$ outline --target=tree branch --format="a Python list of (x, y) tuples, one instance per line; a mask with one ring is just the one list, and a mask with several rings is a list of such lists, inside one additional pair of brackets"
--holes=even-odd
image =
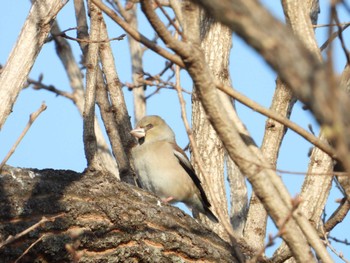
[(0, 77), (0, 100), (2, 104), (0, 108), (0, 129), (1, 129), (12, 109), (17, 97), (25, 82), (39, 52), (44, 44), (50, 30), (52, 22), (61, 8), (67, 3), (67, 0), (54, 0), (52, 1), (44, 0), (42, 1), (35, 1), (23, 26), (15, 46), (2, 70)]
[[(96, 87), (97, 79), (98, 52), (99, 48), (99, 44), (95, 42), (92, 43), (89, 43), (87, 56), (86, 59), (87, 76), (86, 77), (86, 88), (84, 109), (83, 120), (83, 134), (85, 154), (87, 159), (88, 167), (95, 169), (102, 169), (100, 161), (98, 161), (97, 146), (94, 124), (95, 116)], [(91, 2), (89, 7), (91, 19), (91, 24), (90, 28), (91, 30), (90, 39), (100, 39), (101, 19), (102, 14), (98, 12), (97, 8)]]
[[(0, 164), (0, 172), (8, 160), (12, 155), (21, 141), (28, 131), (33, 123), (42, 112), (46, 110), (47, 106), (46, 107), (45, 103), (42, 103), (41, 107), (35, 112), (30, 115), (29, 120), (26, 126), (15, 143), (10, 150), (3, 160)], [(1, 245), (0, 243), (0, 247), (1, 249)]]
[(105, 5), (99, 0), (90, 0), (104, 12), (114, 21), (120, 26), (132, 37), (136, 40), (140, 42), (155, 52), (167, 59), (173, 62), (182, 67), (184, 67), (183, 63), (179, 57), (173, 54), (171, 54), (167, 51), (148, 39), (143, 35), (137, 31), (126, 22), (119, 17), (116, 13)]
[[(219, 1), (197, 0), (209, 13), (219, 21), (230, 27), (234, 31), (263, 56), (266, 61), (275, 69), (282, 80), (285, 83), (292, 89), (296, 97), (302, 101), (314, 114), (318, 121), (327, 128), (327, 138), (334, 140), (336, 148), (344, 146), (341, 151), (338, 151), (338, 156), (346, 170), (350, 170), (350, 117), (348, 113), (348, 105), (350, 105), (350, 99), (342, 89), (332, 88), (328, 80), (329, 76), (326, 69), (326, 65), (320, 61), (318, 57), (311, 53), (299, 39), (294, 37), (286, 27), (285, 25), (275, 19), (259, 2), (252, 0), (237, 0), (233, 1), (227, 0)], [(269, 29), (273, 26), (274, 30)], [(344, 133), (344, 136), (339, 136)]]

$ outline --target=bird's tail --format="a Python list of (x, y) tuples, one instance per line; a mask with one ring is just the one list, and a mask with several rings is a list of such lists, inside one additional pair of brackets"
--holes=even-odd
[(215, 223), (219, 223), (219, 220), (218, 219), (209, 208), (205, 207), (204, 210), (205, 208), (205, 214), (211, 221)]
[(219, 223), (219, 221), (218, 219), (208, 207), (204, 206), (202, 208), (201, 206), (199, 210), (199, 207), (196, 208), (192, 207), (192, 213), (194, 218), (198, 218), (198, 214), (201, 213), (205, 215), (207, 217), (213, 222), (215, 223)]

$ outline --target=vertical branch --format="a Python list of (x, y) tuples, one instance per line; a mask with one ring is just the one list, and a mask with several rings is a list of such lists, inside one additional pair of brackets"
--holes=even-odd
[[(305, 4), (297, 1), (290, 1), (286, 0), (281, 3), (283, 3), (285, 15), (287, 19), (287, 22), (291, 27), (294, 33), (303, 41), (306, 46), (320, 58), (321, 58), (315, 38), (310, 18), (311, 13), (314, 24), (317, 20), (318, 6), (309, 1)], [(255, 248), (260, 249), (264, 246), (266, 231), (267, 213), (258, 197), (253, 193), (251, 198), (249, 211), (246, 228), (245, 229), (245, 236)], [(285, 126), (271, 119), (267, 119), (264, 137), (261, 149), (265, 157), (274, 168), (275, 168), (281, 144), (287, 130)], [(292, 91), (278, 78), (276, 82), (276, 88), (270, 109), (288, 118), (289, 118), (293, 107), (296, 100), (293, 95)], [(304, 203), (302, 203), (301, 208)]]
[[(333, 167), (333, 162), (331, 157), (326, 153), (315, 147), (312, 152), (310, 159), (307, 176), (305, 178), (300, 195), (300, 197), (303, 201), (299, 207), (299, 213), (303, 213), (308, 220), (318, 229), (321, 227), (321, 216), (325, 206), (328, 197), (332, 182), (332, 176), (316, 176), (311, 174), (330, 174)], [(321, 53), (318, 47), (312, 25), (317, 22), (317, 16), (310, 17), (310, 14), (315, 14), (318, 9), (318, 5), (307, 3), (303, 1), (298, 1), (284, 0), (282, 3), (288, 22), (291, 26), (294, 32), (303, 42), (308, 49), (321, 61), (322, 59)], [(319, 139), (327, 143), (322, 131), (321, 132)], [(284, 244), (276, 251), (287, 251)], [(279, 100), (286, 100), (283, 97)]]
[[(205, 142), (203, 147), (208, 148), (211, 153), (217, 151), (217, 153), (210, 156), (211, 163), (208, 167), (211, 175), (207, 180), (212, 187), (218, 201), (217, 207), (223, 211), (228, 215), (228, 207), (225, 188), (225, 182), (223, 165), (219, 172), (213, 163), (226, 162), (227, 175), (230, 185), (230, 200), (231, 204), (230, 221), (237, 236), (242, 236), (243, 229), (245, 222), (247, 207), (247, 191), (244, 177), (234, 163), (226, 153), (221, 141), (212, 127), (207, 120), (209, 125), (218, 140), (214, 145), (217, 149), (213, 150)], [(200, 25), (201, 37), (201, 46), (205, 55), (205, 59), (216, 81), (223, 83), (229, 87), (231, 84), (228, 66), (230, 52), (232, 45), (232, 33), (230, 29), (219, 23), (217, 23), (204, 12), (202, 12)], [(221, 106), (228, 112), (230, 116), (237, 116), (234, 107), (233, 102), (229, 96), (218, 90)], [(201, 104), (200, 108), (205, 117), (206, 115)], [(235, 122), (241, 122), (236, 117)]]
[[(128, 157), (130, 153), (130, 150), (134, 143), (134, 140), (129, 132), (131, 129), (131, 125), (118, 75), (116, 69), (113, 55), (109, 41), (100, 44), (100, 55), (102, 67), (106, 82), (106, 85), (100, 86), (99, 84), (98, 99), (105, 102), (100, 104), (105, 106), (105, 110), (101, 110), (101, 113), (112, 148), (113, 154), (117, 160), (121, 179), (134, 185), (133, 177)], [(106, 25), (102, 17), (101, 39), (108, 39), (108, 37)], [(107, 89), (109, 93), (109, 97), (108, 98)]]
[[(99, 43), (94, 42), (90, 42), (88, 48), (88, 52), (86, 60), (87, 75), (86, 78), (86, 86), (85, 101), (83, 119), (83, 135), (85, 154), (88, 162), (88, 166), (96, 169), (100, 168), (99, 165), (100, 165), (97, 159), (97, 145), (94, 127), (95, 113), (96, 88), (97, 78), (97, 71), (98, 55)], [(90, 29), (91, 31), (90, 36), (90, 40), (96, 40), (100, 39), (101, 16), (98, 12), (94, 4), (90, 3), (89, 7), (91, 20)]]
[[(143, 65), (142, 60), (143, 54), (142, 49), (140, 43), (133, 38), (128, 34), (129, 49), (131, 54), (132, 74), (132, 79), (134, 87), (138, 87), (132, 90), (134, 98), (134, 105), (135, 123), (139, 120), (146, 115), (146, 104), (144, 92), (143, 77)], [(131, 9), (127, 11), (127, 19), (126, 19), (132, 28), (137, 29), (138, 25), (137, 14), (137, 5), (133, 5)]]
[[(95, 116), (95, 132), (97, 143), (99, 157), (103, 166), (112, 174), (119, 178), (119, 174), (118, 167), (116, 161), (110, 152), (109, 147), (105, 139), (100, 126), (98, 122)], [(82, 78), (78, 65), (75, 63), (74, 67), (71, 66), (66, 68), (75, 68), (76, 70), (72, 72), (68, 75), (74, 75), (70, 77), (71, 81), (71, 84), (74, 91), (74, 96), (76, 100), (76, 104), (80, 113), (83, 114), (84, 108), (84, 89), (83, 85)], [(88, 40), (89, 36), (87, 22), (85, 6), (83, 0), (74, 0), (75, 14), (78, 28), (77, 35), (80, 39)], [(86, 59), (88, 51), (88, 42), (80, 41), (79, 45), (83, 54), (83, 64)], [(98, 73), (97, 77), (98, 83), (97, 87), (103, 87), (99, 90), (103, 90), (105, 92), (104, 84), (102, 74), (99, 66), (97, 69)], [(75, 77), (78, 73), (75, 74), (75, 71), (79, 71), (79, 77), (77, 80)], [(100, 93), (96, 93), (97, 98)], [(72, 53), (70, 57), (73, 57)]]
[[(222, 224), (214, 224), (205, 217), (199, 215), (201, 219), (223, 239), (228, 240), (230, 235), (232, 235), (232, 229), (229, 224), (228, 215), (228, 208), (224, 183), (224, 168), (225, 152), (220, 139), (211, 125), (201, 103), (196, 86), (194, 86), (192, 96), (192, 120), (193, 136), (194, 142), (190, 141), (193, 154), (193, 164), (200, 178), (205, 182), (204, 187), (213, 206), (213, 210), (219, 217)], [(219, 67), (218, 71), (221, 71), (221, 61), (216, 64), (213, 60), (209, 59), (213, 54), (209, 47), (208, 42), (217, 40), (212, 38), (205, 38), (204, 43), (201, 43), (201, 36), (208, 33), (209, 29), (201, 22), (201, 11), (198, 5), (189, 1), (182, 1), (183, 26), (184, 38), (193, 45), (201, 45), (204, 47), (206, 58), (212, 69)], [(215, 50), (221, 54), (215, 56), (221, 56), (223, 51), (221, 46), (218, 42), (219, 50)], [(206, 33), (201, 34), (201, 30)]]

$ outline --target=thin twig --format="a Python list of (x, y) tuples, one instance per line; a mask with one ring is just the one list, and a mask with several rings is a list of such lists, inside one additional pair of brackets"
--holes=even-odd
[(119, 41), (124, 40), (124, 39), (126, 36), (126, 34), (123, 34), (117, 37), (108, 39), (100, 40), (94, 40), (82, 39), (71, 37), (65, 34), (66, 33), (61, 33), (53, 36), (55, 37), (59, 36), (62, 37), (79, 42), (88, 43), (105, 43), (113, 41)]
[(41, 79), (38, 80), (40, 81), (31, 80), (33, 79), (28, 79), (27, 82), (29, 85), (33, 85), (33, 89), (37, 90), (42, 89), (55, 93), (58, 96), (62, 96), (71, 100), (75, 103), (76, 103), (76, 99), (72, 93), (63, 91), (56, 88), (52, 85), (46, 85), (41, 82)]
[(169, 15), (165, 10), (158, 0), (154, 0), (157, 5), (162, 12), (168, 20), (171, 25), (172, 25), (180, 36), (184, 38), (182, 33), (179, 27), (178, 26)]
[(343, 198), (339, 206), (333, 213), (324, 225), (324, 230), (325, 232), (329, 232), (338, 224), (342, 222), (348, 213), (350, 208), (350, 202), (345, 198)]
[(349, 246), (350, 246), (350, 242), (346, 239), (342, 240), (335, 237), (329, 236), (328, 239), (331, 239), (336, 242), (339, 243)]
[(52, 222), (56, 220), (58, 218), (64, 216), (64, 213), (62, 213), (48, 218), (44, 216), (43, 216), (41, 220), (30, 227), (19, 233), (14, 236), (10, 236), (4, 241), (0, 243), (0, 248), (1, 248), (13, 242), (27, 234), (32, 231), (39, 227), (43, 224), (47, 222)]
[(347, 23), (342, 23), (336, 24), (338, 23), (332, 24), (321, 24), (313, 25), (314, 28), (328, 27), (332, 26), (336, 26), (336, 27), (340, 26), (344, 27), (345, 26), (349, 26), (350, 24), (350, 22), (345, 22)]
[(127, 34), (123, 34), (117, 37), (108, 39), (100, 40), (96, 40), (84, 39), (72, 37), (67, 35), (66, 32), (79, 29), (77, 28), (79, 27), (72, 27), (55, 34), (53, 34), (49, 37), (47, 38), (46, 42), (50, 42), (53, 39), (57, 37), (61, 37), (79, 42), (88, 43), (105, 43), (113, 41), (120, 41), (125, 39), (126, 35)]
[(221, 83), (216, 83), (216, 87), (225, 93), (241, 103), (257, 112), (258, 112), (284, 125), (295, 132), (314, 145), (329, 155), (333, 158), (336, 158), (336, 154), (333, 148), (327, 144), (322, 141), (318, 138), (293, 122), (287, 118), (282, 116), (275, 112), (263, 107), (257, 103), (235, 90), (231, 88), (225, 86)]
[(339, 39), (347, 61), (347, 64), (350, 65), (350, 59), (349, 52), (346, 47), (345, 44), (343, 36), (343, 27), (341, 26), (340, 25), (338, 14), (336, 9), (334, 6), (334, 19), (336, 22), (339, 34)]
[(109, 8), (99, 0), (90, 0), (98, 7), (114, 21), (126, 31), (132, 37), (137, 41), (141, 42), (143, 44), (158, 54), (184, 68), (186, 66), (185, 65), (180, 57), (176, 55), (172, 54), (158, 45), (151, 41), (135, 29), (131, 27), (128, 23), (119, 17), (113, 10)]
[(324, 43), (324, 44), (321, 45), (320, 50), (322, 51), (327, 48), (330, 43), (339, 36), (340, 33), (350, 26), (350, 24), (348, 24), (342, 27), (341, 28), (341, 29), (336, 32), (333, 32), (330, 36)]
[[(39, 109), (35, 112), (30, 115), (29, 120), (26, 126), (15, 143), (7, 154), (3, 160), (0, 165), (0, 171), (1, 171), (3, 167), (12, 155), (23, 138), (28, 131), (31, 126), (36, 119), (47, 107), (44, 102), (43, 102)], [(1, 248), (1, 243), (0, 246)]]
[(344, 256), (342, 252), (338, 252), (330, 243), (326, 235), (324, 235), (324, 241), (327, 247), (336, 255), (342, 260), (347, 263), (350, 263), (350, 261), (347, 260)]
[(46, 234), (45, 234), (41, 236), (34, 242), (22, 253), (20, 257), (18, 257), (14, 263), (15, 263), (19, 262), (22, 257), (26, 255), (33, 246), (39, 242), (46, 236), (48, 235)]

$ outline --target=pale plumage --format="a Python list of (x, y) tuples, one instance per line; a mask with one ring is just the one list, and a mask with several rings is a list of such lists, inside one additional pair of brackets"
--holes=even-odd
[(201, 182), (195, 173), (191, 164), (183, 150), (176, 144), (175, 136), (171, 128), (158, 116), (146, 116), (139, 121), (136, 128), (130, 132), (139, 140), (139, 144), (131, 150), (135, 169), (140, 181), (142, 188), (154, 193), (163, 200), (171, 203), (178, 202), (182, 202), (191, 208), (205, 215), (214, 222), (219, 221), (209, 208), (210, 204), (201, 185)]

